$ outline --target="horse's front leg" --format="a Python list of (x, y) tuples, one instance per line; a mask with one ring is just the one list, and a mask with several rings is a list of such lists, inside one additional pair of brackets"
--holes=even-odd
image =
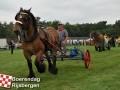
[(35, 75), (32, 68), (32, 63), (31, 56), (27, 53), (24, 52), (24, 55), (27, 61), (28, 66), (29, 70), (29, 75), (26, 77), (30, 78), (35, 77)]
[(44, 62), (43, 56), (43, 52), (41, 51), (36, 54), (35, 64), (38, 71), (38, 72), (43, 73), (45, 72), (46, 66)]

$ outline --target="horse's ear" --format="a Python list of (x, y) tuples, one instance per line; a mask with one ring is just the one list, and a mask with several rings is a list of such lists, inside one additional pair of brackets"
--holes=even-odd
[(28, 8), (28, 12), (30, 12), (32, 8), (32, 6), (29, 10)]
[(23, 8), (21, 6), (20, 11), (23, 11)]

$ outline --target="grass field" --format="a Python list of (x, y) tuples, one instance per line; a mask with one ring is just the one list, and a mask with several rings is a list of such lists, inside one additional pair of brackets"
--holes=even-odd
[[(38, 77), (42, 80), (39, 82), (40, 87), (38, 88), (32, 88), (34, 89), (26, 88), (18, 88), (17, 90), (119, 90), (120, 88), (120, 49), (119, 47), (111, 48), (111, 50), (109, 52), (108, 50), (101, 52), (97, 52), (95, 51), (93, 46), (81, 46), (81, 50), (88, 49), (89, 49), (91, 56), (91, 67), (89, 70), (85, 68), (84, 62), (81, 60), (68, 60), (62, 61), (58, 60), (57, 63), (58, 70), (59, 70), (57, 75), (51, 75), (46, 69), (46, 72), (42, 74), (40, 74), (38, 73), (34, 64), (34, 60), (33, 61), (33, 68), (37, 78)], [(16, 77), (26, 77), (28, 74), (28, 69), (26, 61), (22, 53), (22, 50), (15, 50), (13, 55), (10, 54), (10, 51), (0, 51), (0, 73), (10, 75)], [(15, 82), (18, 83), (25, 83), (29, 84), (31, 82)], [(1, 88), (0, 86), (0, 90), (6, 90), (5, 88)], [(15, 90), (17, 89), (15, 88), (11, 88), (11, 90)], [(31, 83), (34, 83), (39, 84), (35, 82), (34, 82)], [(32, 58), (34, 59), (34, 57)], [(47, 65), (47, 62), (46, 63)]]

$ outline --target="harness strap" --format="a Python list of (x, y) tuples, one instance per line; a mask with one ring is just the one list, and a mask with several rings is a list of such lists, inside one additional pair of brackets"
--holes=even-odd
[(45, 36), (46, 40), (48, 40), (48, 34), (49, 33), (45, 32), (45, 30), (41, 29), (43, 32)]
[(43, 39), (41, 36), (40, 39), (43, 43), (45, 47), (45, 51), (51, 51), (51, 47), (46, 39)]
[(61, 52), (62, 54), (66, 55), (61, 49), (53, 44), (46, 40), (41, 37), (40, 38), (40, 39), (43, 43), (45, 46), (45, 51), (51, 51), (52, 48), (54, 48)]

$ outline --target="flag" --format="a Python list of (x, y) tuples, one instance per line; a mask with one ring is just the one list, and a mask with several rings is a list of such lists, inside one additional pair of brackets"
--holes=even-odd
[(12, 76), (1, 74), (0, 75), (0, 87), (10, 88), (12, 80)]

